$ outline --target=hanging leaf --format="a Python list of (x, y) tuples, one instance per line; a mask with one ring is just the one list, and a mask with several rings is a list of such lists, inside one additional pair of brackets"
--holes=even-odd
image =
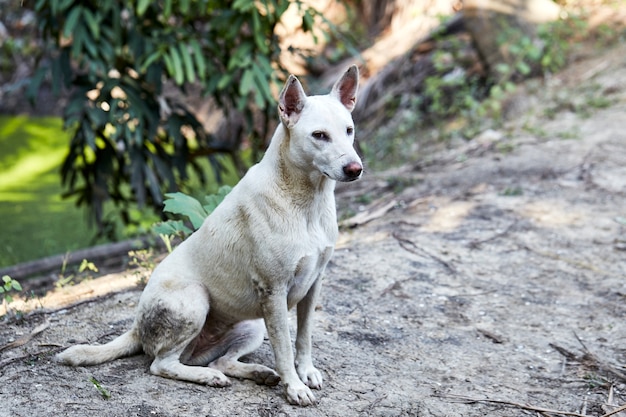
[(201, 48), (200, 44), (197, 40), (193, 39), (190, 41), (190, 45), (193, 51), (193, 55), (198, 75), (201, 81), (204, 81), (206, 78), (206, 64)]
[(174, 77), (176, 84), (181, 85), (184, 81), (184, 75), (185, 75), (183, 71), (181, 58), (179, 54), (178, 50), (174, 45), (170, 50), (170, 55), (172, 60), (173, 70), (173, 74), (169, 74)]
[(189, 47), (183, 43), (180, 48), (180, 52), (182, 59), (185, 72), (185, 76), (188, 82), (193, 83), (195, 80), (195, 73), (191, 55), (189, 51)]
[(139, 16), (143, 16), (150, 5), (151, 4), (151, 0), (138, 0), (137, 5), (137, 15)]
[(83, 13), (84, 17), (93, 37), (97, 41), (100, 37), (100, 25), (97, 18), (91, 10), (84, 8)]
[(63, 27), (63, 36), (66, 38), (70, 38), (73, 34), (74, 30), (81, 15), (83, 10), (82, 6), (76, 6), (71, 10), (67, 16), (67, 18)]

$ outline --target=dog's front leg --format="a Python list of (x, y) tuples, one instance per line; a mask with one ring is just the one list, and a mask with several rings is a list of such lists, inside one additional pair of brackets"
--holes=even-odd
[(322, 374), (313, 366), (312, 359), (312, 349), (311, 340), (314, 320), (313, 319), (314, 311), (318, 300), (321, 287), (322, 280), (321, 273), (304, 298), (297, 304), (297, 325), (296, 352), (296, 366), (297, 372), (301, 380), (311, 388), (318, 389), (322, 389)]
[(316, 400), (310, 389), (301, 380), (296, 372), (290, 336), (288, 318), (287, 295), (285, 291), (281, 291), (276, 289), (259, 291), (261, 298), (261, 302), (262, 310), (268, 334), (274, 353), (276, 364), (276, 370), (280, 376), (284, 387), (287, 399), (290, 403), (305, 406), (314, 404)]

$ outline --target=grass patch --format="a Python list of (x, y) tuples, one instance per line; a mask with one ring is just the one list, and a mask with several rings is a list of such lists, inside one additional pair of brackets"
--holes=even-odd
[(26, 261), (81, 248), (92, 244), (93, 232), (87, 223), (85, 211), (74, 206), (73, 201), (62, 200), (59, 168), (67, 150), (69, 134), (63, 130), (61, 119), (52, 117), (0, 116), (0, 219), (0, 266), (7, 266)]

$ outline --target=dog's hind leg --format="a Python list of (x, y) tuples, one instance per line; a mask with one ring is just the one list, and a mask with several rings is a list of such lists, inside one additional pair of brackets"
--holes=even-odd
[(258, 384), (262, 384), (274, 386), (280, 382), (280, 377), (273, 369), (259, 364), (244, 363), (239, 361), (241, 357), (253, 352), (260, 347), (264, 339), (265, 329), (262, 318), (255, 320), (248, 320), (237, 323), (233, 328), (224, 334), (220, 341), (220, 345), (227, 349), (224, 354), (209, 364), (211, 368), (216, 369), (222, 372), (226, 375), (232, 377), (254, 380)]
[(168, 355), (155, 358), (150, 368), (152, 374), (172, 379), (183, 380), (216, 387), (225, 387), (231, 384), (229, 380), (223, 373), (218, 370), (207, 367), (185, 365), (181, 363), (179, 359), (180, 355), (180, 351), (171, 351)]
[(156, 292), (149, 295), (145, 306), (140, 305), (140, 313), (138, 317), (138, 328), (144, 350), (148, 354), (154, 357), (150, 369), (151, 373), (168, 378), (188, 381), (218, 387), (231, 385), (229, 379), (219, 370), (203, 366), (192, 366), (181, 363), (181, 356), (202, 330), (209, 310), (209, 298), (204, 286), (194, 283), (178, 288), (173, 284), (166, 282), (159, 284), (162, 288), (156, 288)]

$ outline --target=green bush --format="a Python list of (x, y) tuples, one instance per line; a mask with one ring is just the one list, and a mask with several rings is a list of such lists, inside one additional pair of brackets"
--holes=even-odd
[[(559, 20), (541, 25), (537, 28), (536, 38), (532, 38), (516, 28), (502, 27), (497, 36), (497, 44), (505, 50), (511, 62), (498, 64), (493, 72), (484, 75), (471, 70), (476, 59), (468, 59), (469, 41), (455, 36), (440, 38), (438, 48), (431, 56), (433, 73), (425, 78), (420, 98), (416, 103), (419, 123), (424, 120), (442, 128), (443, 137), (456, 136), (471, 138), (484, 129), (491, 127), (498, 127), (502, 120), (502, 102), (516, 90), (515, 82), (534, 76), (542, 76), (559, 70), (566, 66), (572, 47), (572, 38), (586, 34), (586, 26), (580, 18), (573, 17), (566, 20)], [(451, 119), (456, 119), (454, 123), (450, 123)]]
[[(126, 224), (131, 222), (130, 207), (150, 206), (160, 213), (164, 193), (177, 191), (192, 168), (204, 178), (198, 160), (208, 158), (218, 179), (222, 169), (218, 156), (236, 153), (239, 143), (230, 146), (219, 143), (205, 131), (185, 103), (173, 100), (164, 95), (164, 87), (175, 87), (184, 95), (186, 90), (193, 88), (212, 98), (224, 109), (238, 109), (247, 118), (251, 142), (267, 133), (253, 127), (251, 106), (272, 118), (274, 110), (271, 88), (284, 74), (277, 63), (278, 41), (273, 30), (291, 3), (285, 0), (166, 0), (159, 2), (144, 0), (86, 0), (38, 0), (35, 7), (40, 30), (48, 45), (48, 51), (31, 80), (27, 95), (34, 99), (42, 83), (49, 77), (55, 93), (67, 88), (72, 93), (64, 110), (64, 125), (74, 133), (61, 172), (66, 195), (89, 207), (101, 231), (106, 230), (103, 206), (106, 201), (113, 201)], [(316, 11), (296, 2), (305, 32), (311, 30)]]

